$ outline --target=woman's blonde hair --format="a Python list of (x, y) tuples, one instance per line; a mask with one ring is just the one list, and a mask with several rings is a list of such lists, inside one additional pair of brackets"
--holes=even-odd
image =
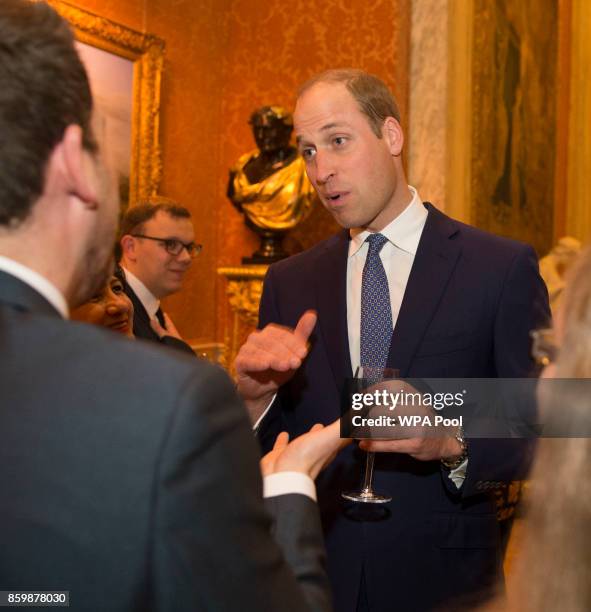
[[(510, 600), (510, 609), (543, 612), (588, 612), (591, 608), (591, 482), (588, 474), (591, 463), (591, 438), (548, 438), (541, 440), (533, 471), (526, 523), (526, 533), (524, 549), (517, 565), (517, 591), (514, 595), (517, 601)], [(591, 378), (591, 250), (587, 249), (580, 257), (569, 277), (561, 310), (557, 318), (557, 329), (561, 346), (555, 366), (555, 378)], [(547, 416), (551, 419), (559, 417), (560, 407), (566, 408), (570, 421), (588, 423), (591, 416), (591, 398), (579, 393), (568, 393), (569, 386), (561, 385), (571, 397), (561, 396), (560, 401), (552, 401), (547, 407), (555, 412)]]

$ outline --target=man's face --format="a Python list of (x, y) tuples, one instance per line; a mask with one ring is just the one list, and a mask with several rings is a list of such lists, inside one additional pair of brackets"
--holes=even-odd
[(366, 116), (360, 110), (357, 102), (342, 83), (326, 83), (320, 82), (310, 88), (298, 99), (294, 115), (295, 130), (299, 149), (306, 163), (306, 171), (322, 202), (340, 225), (346, 228), (363, 227), (379, 231), (396, 216), (395, 198), (398, 185), (394, 156), (399, 154), (385, 130), (381, 139), (374, 134)]
[[(193, 261), (185, 248), (176, 256), (170, 254), (166, 251), (164, 243), (148, 239), (134, 238), (132, 273), (136, 275), (154, 295), (159, 299), (177, 292), (181, 289), (184, 276)], [(173, 217), (163, 211), (158, 211), (155, 216), (144, 224), (142, 230), (138, 233), (155, 238), (178, 240), (186, 244), (194, 242), (194, 228), (190, 219)]]

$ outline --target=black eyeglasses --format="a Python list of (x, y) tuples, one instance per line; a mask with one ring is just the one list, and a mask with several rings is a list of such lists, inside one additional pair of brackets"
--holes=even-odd
[(540, 329), (531, 331), (530, 334), (533, 340), (531, 353), (537, 365), (543, 366), (547, 366), (556, 360), (558, 349), (554, 335), (554, 330), (550, 328), (545, 329)]
[(185, 243), (177, 239), (161, 238), (138, 234), (131, 234), (133, 237), (138, 238), (156, 241), (163, 245), (163, 246), (168, 253), (173, 256), (179, 256), (183, 249), (186, 249), (191, 258), (195, 258), (202, 250), (202, 245), (194, 243), (195, 242)]

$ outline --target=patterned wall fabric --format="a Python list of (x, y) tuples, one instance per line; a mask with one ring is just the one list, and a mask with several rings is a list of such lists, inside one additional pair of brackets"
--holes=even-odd
[[(254, 146), (247, 120), (252, 110), (265, 104), (279, 104), (292, 108), (297, 85), (315, 73), (330, 67), (355, 66), (375, 72), (386, 80), (398, 96), (403, 118), (407, 117), (410, 0), (377, 0), (371, 3), (340, 0), (296, 0), (291, 3), (265, 0), (69, 0), (75, 5), (138, 30), (152, 33), (166, 40), (166, 56), (162, 88), (161, 139), (163, 150), (163, 177), (161, 194), (180, 199), (194, 214), (198, 240), (204, 244), (204, 251), (196, 261), (182, 293), (167, 300), (165, 306), (185, 337), (203, 342), (222, 341), (227, 302), (223, 282), (216, 275), (217, 266), (238, 264), (242, 256), (251, 254), (258, 242), (225, 196), (228, 169), (241, 154)], [(332, 233), (336, 226), (324, 210), (316, 210), (285, 244), (293, 251), (303, 249)]]

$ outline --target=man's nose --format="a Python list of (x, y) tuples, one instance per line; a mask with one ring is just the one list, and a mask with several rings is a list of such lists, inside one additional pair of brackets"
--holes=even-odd
[(322, 151), (317, 151), (314, 159), (317, 181), (319, 184), (323, 184), (327, 183), (329, 179), (335, 175), (336, 170), (333, 156), (326, 152)]
[(187, 249), (183, 246), (180, 253), (176, 256), (176, 260), (183, 263), (187, 263), (188, 265), (192, 262), (192, 258), (189, 253)]

